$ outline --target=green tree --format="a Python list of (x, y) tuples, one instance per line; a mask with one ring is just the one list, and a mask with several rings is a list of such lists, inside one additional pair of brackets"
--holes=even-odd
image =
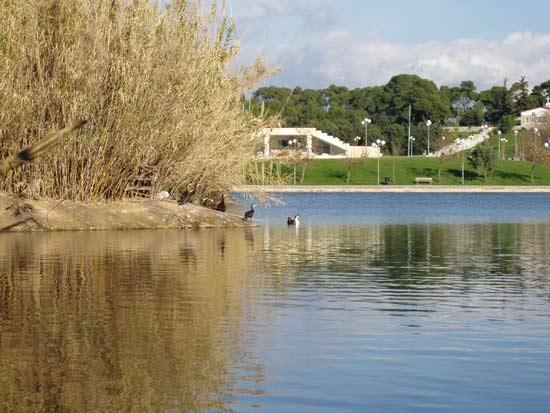
[(534, 107), (542, 106), (545, 104), (546, 100), (546, 96), (550, 96), (550, 80), (548, 80), (534, 87), (531, 96), (534, 100), (536, 102), (535, 106), (531, 106)]
[(450, 114), (450, 109), (447, 100), (439, 94), (439, 90), (434, 82), (421, 78), (416, 75), (399, 75), (393, 77), (388, 84), (384, 87), (383, 98), (383, 103), (387, 110), (386, 114), (394, 119), (394, 123), (408, 123), (408, 115), (409, 105), (411, 105), (412, 113), (412, 123), (417, 124), (430, 119), (435, 122), (443, 122)]
[(458, 122), (456, 123), (461, 124), (462, 118), (466, 112), (470, 110), (474, 107), (479, 96), (476, 91), (476, 87), (473, 81), (462, 81), (459, 87), (454, 87), (450, 89), (451, 105), (456, 115)]
[(489, 177), (490, 177), (496, 168), (497, 162), (497, 156), (493, 148), (486, 142), (485, 142), (472, 150), (468, 158), (470, 164), (474, 169), (478, 170), (483, 174), (485, 182), (487, 182)]
[(514, 127), (516, 123), (516, 117), (512, 115), (504, 115), (500, 120), (498, 124), (500, 132), (506, 133), (512, 130), (513, 130)]
[(530, 108), (530, 101), (529, 84), (527, 81), (525, 76), (522, 76), (519, 81), (514, 83), (511, 88), (511, 92), (513, 96), (514, 106), (514, 113), (518, 114)]
[(485, 91), (480, 94), (480, 101), (484, 104), (486, 111), (486, 117), (491, 123), (497, 124), (503, 116), (509, 115), (513, 114), (514, 103), (512, 93), (507, 86), (507, 81), (505, 80), (502, 86), (494, 86), (489, 90)]
[(466, 111), (460, 119), (460, 126), (479, 126), (483, 124), (484, 118), (484, 107), (482, 103), (477, 103), (474, 107)]

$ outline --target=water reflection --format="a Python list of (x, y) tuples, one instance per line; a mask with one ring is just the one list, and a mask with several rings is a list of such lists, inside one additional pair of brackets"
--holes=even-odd
[(546, 389), (550, 383), (550, 285), (550, 223), (303, 226), (297, 229), (268, 224), (264, 228), (220, 231), (119, 232), (78, 234), (3, 234), (0, 238), (0, 410), (49, 411), (217, 411), (231, 409), (238, 411), (366, 411), (383, 407), (383, 411), (462, 411), (490, 407), (496, 411), (512, 411), (516, 405), (529, 412), (550, 402)]
[(211, 408), (220, 409), (227, 405), (228, 388), (234, 384), (227, 372), (241, 353), (242, 313), (241, 285), (248, 272), (247, 242), (242, 232), (196, 234), (184, 232), (134, 232), (128, 233), (6, 235), (0, 238), (0, 410), (55, 411), (156, 411), (173, 408), (188, 410)]

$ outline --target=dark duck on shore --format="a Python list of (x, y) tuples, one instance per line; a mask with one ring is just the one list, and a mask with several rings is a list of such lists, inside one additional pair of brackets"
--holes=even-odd
[(290, 226), (299, 226), (299, 215), (295, 215), (294, 218), (288, 217), (287, 220), (287, 225)]
[(226, 208), (225, 199), (224, 201), (225, 194), (222, 194), (222, 197), (220, 202), (216, 205), (215, 210), (221, 212), (226, 212)]
[(196, 191), (196, 188), (190, 189), (191, 188), (191, 184), (189, 184), (184, 192), (181, 193), (177, 203), (180, 205), (184, 205), (190, 202), (191, 198), (192, 198)]
[(252, 204), (251, 207), (251, 209), (245, 212), (243, 220), (247, 221), (251, 221), (253, 217), (255, 212), (254, 208), (259, 205), (255, 204)]

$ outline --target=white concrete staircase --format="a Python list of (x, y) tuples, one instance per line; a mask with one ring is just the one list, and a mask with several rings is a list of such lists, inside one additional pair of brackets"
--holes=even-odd
[(340, 149), (346, 153), (351, 145), (347, 143), (336, 137), (327, 134), (319, 130), (314, 129), (311, 135), (321, 141), (331, 145)]
[(461, 146), (455, 142), (454, 142), (449, 145), (442, 148), (434, 153), (435, 157), (452, 155), (463, 151), (471, 149), (489, 139), (490, 137), (490, 133), (492, 129), (487, 129), (489, 130), (484, 130), (474, 135), (472, 135), (468, 138), (463, 139)]
[(312, 143), (313, 139), (323, 143), (329, 147), (329, 152), (320, 154), (313, 156), (330, 157), (352, 157), (356, 158), (367, 157), (376, 157), (380, 156), (380, 149), (374, 147), (354, 146), (338, 138), (323, 132), (314, 128), (271, 128), (263, 130), (264, 140), (264, 145), (263, 158), (270, 158), (270, 143), (272, 138), (282, 140), (293, 138), (306, 138), (306, 148), (308, 156), (312, 155)]

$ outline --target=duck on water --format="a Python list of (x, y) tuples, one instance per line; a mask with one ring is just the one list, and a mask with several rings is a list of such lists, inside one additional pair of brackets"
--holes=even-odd
[(294, 218), (288, 217), (287, 220), (287, 225), (290, 226), (299, 226), (300, 222), (299, 221), (299, 215), (295, 215)]

